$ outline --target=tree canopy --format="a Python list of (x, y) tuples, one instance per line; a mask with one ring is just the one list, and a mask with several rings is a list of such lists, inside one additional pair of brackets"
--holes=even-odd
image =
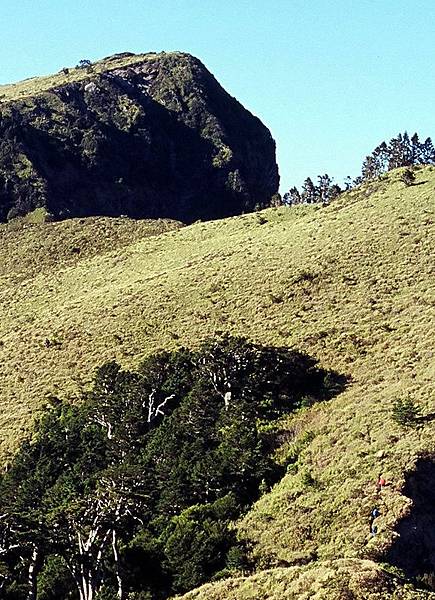
[[(410, 137), (406, 131), (393, 138), (387, 143), (384, 141), (375, 148), (372, 153), (365, 158), (363, 162), (360, 175), (353, 179), (349, 176), (345, 179), (344, 190), (327, 174), (317, 176), (319, 184), (315, 185), (310, 177), (306, 177), (300, 192), (296, 186), (291, 187), (283, 196), (283, 204), (290, 206), (302, 203), (307, 204), (318, 203), (327, 204), (344, 191), (347, 191), (360, 184), (374, 179), (391, 170), (400, 167), (413, 167), (425, 164), (435, 164), (435, 148), (430, 137), (420, 142), (419, 135), (415, 133)], [(412, 185), (412, 175), (404, 179), (405, 185)]]
[(172, 353), (162, 352), (148, 358), (136, 371), (126, 371), (112, 361), (97, 370), (92, 389), (76, 403), (53, 401), (38, 423), (34, 433), (22, 446), (9, 469), (0, 479), (0, 591), (6, 600), (70, 598), (83, 600), (163, 598), (174, 592), (182, 592), (204, 582), (223, 570), (240, 566), (243, 554), (238, 545), (232, 524), (259, 496), (260, 490), (275, 483), (283, 473), (272, 459), (269, 434), (264, 427), (307, 402), (328, 399), (344, 384), (344, 379), (321, 370), (310, 357), (284, 348), (263, 347), (229, 336), (205, 342), (197, 351), (182, 349)]

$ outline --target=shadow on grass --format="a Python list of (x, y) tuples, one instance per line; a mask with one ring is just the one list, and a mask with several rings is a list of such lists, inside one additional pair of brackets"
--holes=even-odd
[(410, 184), (409, 188), (410, 187), (413, 187), (423, 185), (427, 183), (428, 183), (427, 179), (426, 181), (423, 181)]
[(419, 423), (430, 422), (434, 420), (435, 420), (435, 413), (429, 413), (431, 414), (421, 416), (416, 418), (416, 422)]
[[(403, 494), (412, 500), (412, 504), (409, 514), (399, 522), (396, 532), (398, 537), (386, 555), (387, 561), (403, 570), (407, 576), (413, 578), (424, 587), (435, 590), (435, 458), (430, 456), (418, 459), (415, 470), (407, 474)], [(434, 418), (434, 414), (427, 417)]]

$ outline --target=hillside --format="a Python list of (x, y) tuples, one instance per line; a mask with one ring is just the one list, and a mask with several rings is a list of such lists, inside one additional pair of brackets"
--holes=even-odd
[(418, 591), (410, 584), (390, 575), (373, 562), (365, 560), (340, 559), (335, 561), (325, 561), (321, 563), (315, 563), (302, 567), (279, 568), (261, 571), (254, 575), (206, 585), (183, 596), (183, 600), (297, 600), (383, 600), (387, 598), (393, 600), (428, 600), (435, 597), (431, 592)]
[[(319, 589), (317, 598), (369, 597), (331, 595), (337, 584), (330, 570), (342, 573), (341, 582), (348, 580), (349, 564), (357, 574), (359, 590), (376, 582), (372, 598), (428, 598), (432, 595), (405, 589), (399, 580), (386, 575), (371, 561), (389, 561), (417, 576), (434, 569), (435, 544), (430, 534), (435, 520), (432, 507), (434, 435), (433, 407), (434, 254), (435, 168), (418, 169), (416, 186), (404, 187), (396, 170), (381, 180), (346, 193), (328, 207), (304, 206), (277, 209), (178, 229), (176, 223), (163, 226), (170, 229), (149, 237), (146, 224), (127, 220), (35, 224), (19, 230), (4, 225), (0, 232), (0, 252), (10, 260), (2, 263), (0, 273), (2, 410), (1, 414), (2, 458), (15, 447), (38, 407), (43, 406), (50, 395), (73, 394), (86, 384), (94, 368), (111, 357), (128, 366), (155, 349), (191, 346), (219, 330), (243, 335), (258, 343), (292, 346), (319, 358), (321, 365), (349, 376), (350, 384), (338, 398), (303, 411), (282, 423), (284, 445), (278, 453), (289, 472), (238, 524), (239, 536), (247, 541), (258, 570), (272, 569), (248, 579), (227, 580), (190, 594), (185, 598), (265, 598), (291, 580), (297, 598), (315, 582)], [(428, 417), (417, 429), (404, 432), (390, 417), (394, 400), (410, 396)], [(370, 537), (370, 513), (379, 504), (378, 535)], [(379, 497), (374, 482), (381, 471), (388, 482)], [(95, 239), (100, 250), (73, 252), (71, 248), (88, 246)], [(25, 262), (12, 258), (19, 247), (21, 255), (36, 258)], [(313, 566), (287, 571), (285, 567), (313, 562)], [(38, 257), (49, 255), (40, 269)], [(119, 230), (119, 241), (112, 243), (112, 235)]]
[(112, 56), (92, 64), (85, 61), (77, 68), (64, 68), (58, 74), (0, 87), (0, 222), (27, 214), (37, 208), (45, 208), (53, 219), (101, 215), (112, 216), (127, 215), (134, 218), (169, 218), (190, 222), (239, 214), (269, 205), (270, 197), (277, 192), (279, 179), (275, 156), (275, 144), (268, 129), (224, 90), (200, 61), (186, 53), (135, 54), (127, 53)]

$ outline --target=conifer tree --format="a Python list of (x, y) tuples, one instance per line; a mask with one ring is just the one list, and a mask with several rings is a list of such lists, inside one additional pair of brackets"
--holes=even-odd
[(411, 139), (410, 143), (411, 147), (411, 164), (414, 165), (422, 163), (422, 146), (419, 140), (419, 135), (415, 132)]
[(318, 190), (317, 194), (320, 201), (324, 203), (328, 203), (329, 202), (339, 195), (342, 191), (339, 185), (333, 183), (333, 179), (327, 174), (318, 177)]
[(427, 138), (424, 143), (420, 143), (418, 134), (416, 133), (410, 138), (406, 130), (403, 134), (399, 133), (396, 137), (392, 138), (387, 144), (383, 142), (375, 148), (371, 155), (367, 156), (363, 162), (361, 178), (357, 178), (354, 182), (355, 185), (363, 181), (367, 181), (373, 179), (390, 170), (400, 167), (409, 167), (421, 164), (435, 164), (435, 150), (431, 138)]
[(283, 199), (285, 204), (289, 206), (295, 205), (301, 203), (301, 196), (297, 188), (298, 187), (293, 186), (293, 187), (289, 189), (289, 191), (284, 194)]
[(330, 187), (329, 196), (329, 200), (331, 201), (341, 194), (343, 191), (339, 185), (338, 184), (334, 184)]
[(403, 152), (402, 135), (398, 134), (396, 138), (391, 139), (388, 145), (388, 170), (390, 170), (403, 166)]
[(302, 188), (301, 198), (303, 203), (307, 203), (308, 204), (316, 202), (317, 194), (317, 190), (309, 176), (304, 182)]
[[(35, 600), (39, 598), (74, 598), (85, 600), (110, 597), (125, 600), (140, 591), (148, 597), (169, 597), (177, 590), (188, 590), (225, 568), (227, 554), (235, 542), (234, 530), (228, 525), (284, 472), (271, 456), (271, 438), (259, 424), (271, 423), (302, 405), (304, 398), (327, 399), (343, 388), (344, 380), (317, 368), (315, 360), (286, 348), (261, 347), (240, 338), (225, 337), (205, 341), (197, 351), (181, 350), (171, 353), (160, 353), (145, 360), (137, 372), (124, 371), (115, 363), (107, 363), (97, 371), (93, 388), (76, 404), (56, 403), (42, 417), (31, 440), (23, 444), (8, 472), (0, 475), (0, 590), (2, 600)], [(143, 573), (146, 563), (154, 565), (151, 573)], [(37, 582), (43, 582), (44, 594), (38, 593)]]
[(364, 181), (367, 181), (376, 178), (379, 174), (379, 166), (374, 156), (367, 156), (363, 163), (362, 168), (362, 177)]
[(349, 174), (345, 179), (344, 182), (345, 187), (345, 191), (348, 191), (352, 188), (353, 184), (352, 178)]
[(435, 149), (432, 141), (430, 137), (428, 137), (425, 141), (423, 145), (422, 155), (423, 161), (426, 164), (435, 164)]

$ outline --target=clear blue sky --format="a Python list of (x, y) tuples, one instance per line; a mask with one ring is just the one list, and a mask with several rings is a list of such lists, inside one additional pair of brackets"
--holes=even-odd
[(277, 142), (282, 192), (293, 184), (299, 185), (305, 177), (327, 172), (339, 181), (348, 174), (357, 175), (363, 158), (379, 142), (405, 130), (435, 137), (435, 0), (85, 0), (2, 0), (0, 27), (0, 83), (7, 83), (35, 75), (47, 74), (75, 64), (82, 58), (97, 59), (122, 50), (135, 52), (182, 50), (198, 56), (229, 92), (267, 124)]

